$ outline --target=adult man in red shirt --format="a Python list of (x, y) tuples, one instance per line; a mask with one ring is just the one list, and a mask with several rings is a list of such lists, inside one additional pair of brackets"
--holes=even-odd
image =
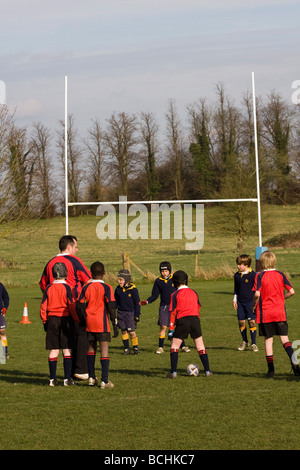
[[(91, 277), (91, 273), (80, 259), (76, 255), (78, 250), (77, 237), (70, 235), (64, 235), (59, 241), (59, 248), (60, 252), (47, 263), (45, 267), (39, 284), (43, 292), (45, 291), (46, 287), (54, 281), (52, 272), (52, 268), (56, 262), (65, 264), (68, 272), (66, 282), (71, 288), (73, 297), (75, 302), (79, 296), (83, 286)], [(73, 376), (86, 381), (88, 378), (86, 351), (87, 351), (87, 342), (85, 328), (83, 328), (77, 324), (75, 324), (75, 347), (73, 351), (73, 359), (72, 372)]]

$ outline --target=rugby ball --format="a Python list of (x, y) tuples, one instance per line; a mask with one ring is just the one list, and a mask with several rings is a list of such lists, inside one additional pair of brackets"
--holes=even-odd
[(198, 376), (199, 374), (199, 369), (198, 365), (194, 364), (189, 364), (187, 367), (187, 374), (190, 376)]

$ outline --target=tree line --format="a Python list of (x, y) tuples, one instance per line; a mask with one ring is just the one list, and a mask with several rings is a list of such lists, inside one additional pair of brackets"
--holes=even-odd
[[(217, 84), (215, 103), (208, 103), (204, 97), (186, 106), (185, 124), (179, 114), (174, 99), (169, 100), (166, 107), (164, 129), (158, 123), (154, 114), (150, 112), (142, 112), (137, 115), (123, 112), (114, 113), (103, 123), (96, 119), (92, 120), (86, 136), (82, 139), (76, 127), (76, 118), (69, 114), (67, 134), (69, 202), (118, 200), (119, 195), (125, 195), (130, 200), (177, 200), (256, 197), (255, 149), (252, 94), (245, 92), (238, 106), (228, 95), (223, 84)], [(27, 217), (51, 217), (64, 212), (65, 122), (59, 120), (57, 129), (51, 130), (39, 122), (32, 123), (31, 130), (16, 126), (14, 113), (10, 113), (6, 106), (0, 106), (0, 163), (1, 167), (0, 192), (0, 221), (17, 220)], [(264, 99), (257, 97), (257, 128), (261, 199), (262, 203), (291, 204), (299, 201), (300, 187), (299, 174), (300, 156), (299, 106), (288, 103), (274, 90)], [(77, 215), (82, 208), (73, 205), (69, 215)]]

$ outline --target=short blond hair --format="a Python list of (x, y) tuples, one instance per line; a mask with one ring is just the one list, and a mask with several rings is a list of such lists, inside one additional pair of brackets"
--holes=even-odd
[(259, 259), (262, 269), (274, 269), (276, 264), (276, 257), (274, 253), (270, 251), (266, 251), (261, 254)]

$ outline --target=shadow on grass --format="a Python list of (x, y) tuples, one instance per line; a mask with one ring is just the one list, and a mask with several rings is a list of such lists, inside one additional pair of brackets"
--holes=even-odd
[(16, 384), (21, 383), (25, 383), (35, 385), (44, 385), (46, 381), (49, 382), (49, 378), (47, 375), (38, 373), (30, 372), (25, 372), (21, 370), (10, 369), (5, 367), (4, 365), (5, 369), (0, 368), (0, 379), (8, 383)]

